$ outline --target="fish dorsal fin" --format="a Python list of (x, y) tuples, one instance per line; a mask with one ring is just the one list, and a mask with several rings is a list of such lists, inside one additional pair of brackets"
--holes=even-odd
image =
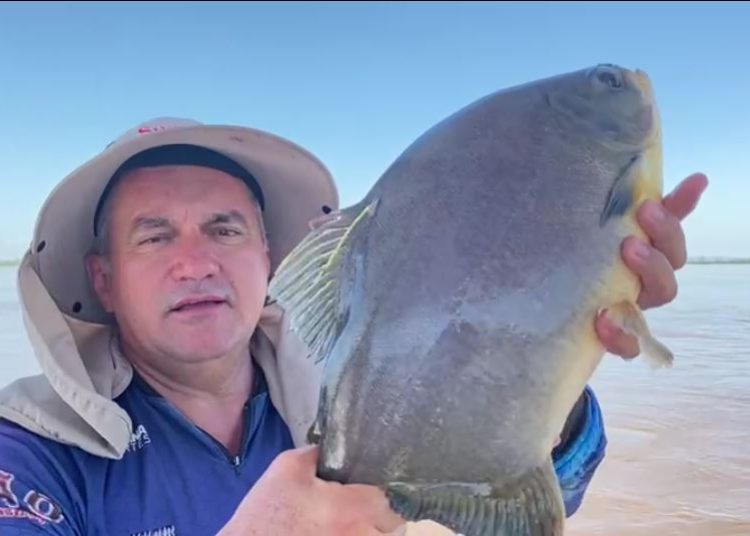
[(350, 247), (354, 229), (373, 216), (378, 202), (374, 202), (362, 209), (357, 206), (330, 214), (328, 218), (317, 218), (311, 225), (312, 229), (300, 243), (282, 261), (269, 285), (269, 297), (277, 302), (290, 316), (291, 328), (309, 348), (317, 363), (326, 358), (343, 329), (348, 308), (342, 305), (341, 286), (343, 262)]

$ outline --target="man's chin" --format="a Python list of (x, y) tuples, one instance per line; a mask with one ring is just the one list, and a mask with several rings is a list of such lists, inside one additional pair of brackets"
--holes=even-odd
[[(180, 361), (192, 363), (215, 360), (232, 353), (235, 353), (241, 345), (249, 350), (250, 330), (246, 330), (242, 325), (227, 319), (220, 325), (213, 323), (191, 325), (180, 323), (166, 323), (162, 335), (165, 346), (170, 347), (170, 353)], [(247, 336), (242, 335), (247, 331)]]
[(183, 345), (175, 349), (174, 356), (180, 361), (187, 363), (198, 363), (216, 361), (232, 353), (233, 347), (225, 345), (193, 345), (189, 346)]
[(220, 359), (235, 352), (238, 344), (236, 340), (227, 340), (227, 338), (215, 339), (206, 338), (206, 333), (198, 334), (193, 338), (186, 334), (173, 338), (179, 343), (170, 345), (172, 347), (169, 353), (177, 360), (186, 363), (193, 363), (208, 362)]

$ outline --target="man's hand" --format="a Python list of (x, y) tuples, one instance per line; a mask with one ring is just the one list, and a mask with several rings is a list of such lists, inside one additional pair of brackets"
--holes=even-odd
[[(622, 255), (625, 263), (641, 279), (642, 289), (638, 299), (639, 306), (643, 309), (658, 307), (671, 302), (677, 296), (677, 285), (675, 272), (685, 265), (687, 258), (685, 237), (680, 222), (694, 210), (700, 197), (708, 185), (708, 179), (704, 174), (696, 173), (683, 180), (661, 203), (645, 202), (639, 209), (637, 216), (640, 224), (650, 240), (650, 244), (641, 241), (634, 237), (629, 237), (623, 242)], [(596, 321), (597, 333), (608, 352), (626, 358), (636, 357), (640, 351), (636, 338), (623, 332), (607, 319), (606, 314), (601, 314)]]
[(339, 536), (360, 535), (364, 536), (389, 535), (401, 535), (405, 529), (405, 521), (391, 510), (385, 494), (376, 487), (360, 485), (343, 485), (318, 479), (315, 474), (318, 452), (317, 447), (305, 447), (284, 452), (275, 459), (261, 478), (242, 501), (232, 518), (218, 536)]

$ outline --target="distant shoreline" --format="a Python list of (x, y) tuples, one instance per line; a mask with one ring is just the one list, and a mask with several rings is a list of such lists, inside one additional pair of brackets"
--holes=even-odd
[(707, 259), (698, 258), (694, 259), (689, 259), (686, 264), (708, 264), (712, 265), (721, 264), (750, 264), (750, 258), (722, 259)]

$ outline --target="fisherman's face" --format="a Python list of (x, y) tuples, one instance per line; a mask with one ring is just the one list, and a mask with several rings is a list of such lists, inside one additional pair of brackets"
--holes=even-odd
[(233, 351), (247, 351), (250, 337), (259, 319), (264, 303), (270, 267), (258, 208), (246, 186), (237, 179), (217, 170), (191, 166), (175, 166), (138, 169), (119, 182), (108, 218), (109, 250), (107, 257), (93, 260), (94, 285), (105, 308), (115, 315), (124, 344), (141, 356), (163, 356), (185, 362), (199, 362), (219, 358)]

